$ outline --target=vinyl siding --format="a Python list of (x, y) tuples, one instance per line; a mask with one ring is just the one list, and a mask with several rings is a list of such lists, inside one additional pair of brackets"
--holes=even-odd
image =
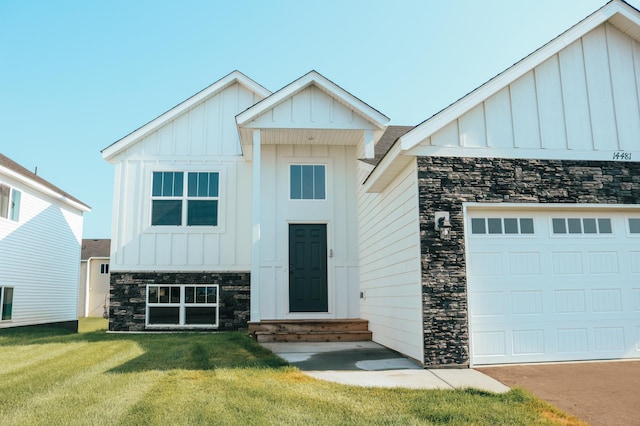
[(76, 211), (9, 179), (0, 175), (0, 180), (22, 192), (19, 223), (0, 218), (0, 286), (14, 287), (12, 321), (0, 321), (0, 328), (65, 321), (73, 321), (77, 319), (77, 303), (83, 216), (81, 212)]
[[(418, 360), (423, 360), (423, 351), (421, 345), (423, 334), (419, 224), (418, 213), (417, 171), (415, 162), (411, 162), (392, 182), (381, 194), (367, 194), (360, 189), (359, 200), (360, 278), (360, 287), (363, 297), (360, 301), (361, 317), (369, 320), (369, 326), (375, 341)], [(368, 173), (367, 166), (360, 165), (360, 182), (364, 179)]]

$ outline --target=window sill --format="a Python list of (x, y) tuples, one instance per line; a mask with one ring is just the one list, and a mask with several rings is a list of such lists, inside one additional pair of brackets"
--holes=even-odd
[(220, 225), (216, 226), (164, 226), (148, 226), (144, 229), (143, 233), (150, 234), (165, 234), (169, 233), (174, 234), (219, 234), (224, 232), (224, 230)]

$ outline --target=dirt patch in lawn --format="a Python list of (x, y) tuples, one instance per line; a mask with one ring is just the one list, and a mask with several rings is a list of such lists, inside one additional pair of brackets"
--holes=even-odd
[(640, 413), (640, 393), (639, 389), (640, 371), (640, 361), (613, 361), (607, 362), (565, 363), (491, 367), (475, 368), (510, 387), (521, 387), (562, 410), (574, 415), (594, 426), (604, 425), (608, 426), (637, 424)]

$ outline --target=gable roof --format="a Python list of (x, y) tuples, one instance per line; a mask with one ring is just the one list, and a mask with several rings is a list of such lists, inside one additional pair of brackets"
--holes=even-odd
[(611, 0), (602, 7), (560, 35), (515, 64), (447, 107), (421, 123), (413, 129), (400, 137), (378, 164), (368, 177), (366, 181), (368, 191), (377, 192), (385, 188), (395, 176), (395, 172), (404, 167), (411, 160), (405, 156), (411, 156), (410, 150), (435, 133), (515, 81), (588, 33), (604, 23), (608, 22), (627, 35), (640, 42), (640, 12), (622, 0)]
[(373, 124), (379, 129), (384, 129), (390, 120), (386, 116), (351, 94), (323, 76), (313, 69), (308, 73), (272, 94), (236, 116), (236, 122), (239, 128), (245, 126), (255, 119), (289, 98), (311, 86), (317, 87), (365, 119)]
[(93, 257), (104, 257), (108, 258), (110, 255), (110, 247), (111, 239), (82, 239), (81, 256), (81, 260), (86, 260)]
[(86, 212), (92, 211), (89, 206), (41, 177), (30, 171), (4, 155), (0, 153), (0, 173), (11, 177), (24, 183), (24, 184), (63, 202), (81, 211)]
[(168, 122), (200, 103), (222, 91), (228, 87), (237, 83), (258, 94), (264, 97), (269, 96), (271, 92), (242, 73), (236, 70), (227, 75), (196, 94), (162, 114), (101, 151), (103, 158), (108, 161), (115, 156), (135, 143), (148, 134), (161, 127)]

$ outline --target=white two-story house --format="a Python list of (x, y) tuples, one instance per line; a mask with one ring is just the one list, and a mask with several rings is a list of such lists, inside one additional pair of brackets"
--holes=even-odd
[(78, 295), (79, 262), (83, 223), (83, 213), (91, 211), (87, 205), (0, 153), (0, 329), (5, 328), (38, 325), (53, 325), (77, 331), (78, 323), (77, 309)]
[(313, 70), (273, 94), (237, 70), (104, 150), (102, 156), (116, 167), (111, 261), (110, 330), (233, 329), (275, 321), (303, 322), (366, 319), (374, 340), (431, 366), (626, 358), (640, 358), (640, 26), (640, 13), (622, 0), (613, 0), (555, 39), (445, 109), (416, 126), (390, 126), (388, 118)]

